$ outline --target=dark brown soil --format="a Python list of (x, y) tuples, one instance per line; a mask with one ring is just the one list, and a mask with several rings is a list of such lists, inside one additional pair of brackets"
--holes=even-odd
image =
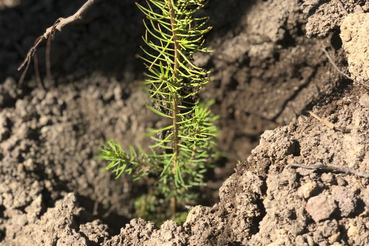
[[(76, 11), (85, 1), (8, 1), (0, 0), (0, 244), (9, 245), (368, 245), (368, 212), (369, 200), (368, 179), (346, 172), (293, 168), (290, 163), (306, 166), (321, 164), (366, 173), (369, 168), (369, 95), (364, 86), (368, 80), (368, 44), (365, 39), (369, 33), (368, 3), (364, 1), (286, 1), (282, 0), (262, 1), (212, 0), (204, 11), (210, 18), (214, 28), (206, 40), (215, 53), (196, 56), (196, 63), (207, 68), (214, 68), (213, 80), (202, 93), (203, 99), (215, 99), (213, 111), (221, 116), (218, 124), (220, 129), (219, 148), (226, 155), (209, 176), (208, 187), (203, 197), (209, 202), (191, 209), (183, 226), (167, 220), (159, 229), (151, 222), (133, 218), (133, 201), (147, 185), (144, 181), (134, 184), (128, 175), (116, 180), (110, 173), (101, 171), (105, 164), (96, 158), (98, 149), (107, 139), (114, 138), (125, 146), (145, 143), (144, 132), (146, 128), (162, 124), (161, 119), (142, 106), (147, 98), (141, 87), (143, 67), (134, 54), (139, 52), (142, 16), (131, 0), (112, 0), (97, 2), (82, 20), (55, 35), (51, 49), (52, 80), (45, 79), (45, 45), (37, 51), (40, 73), (47, 90), (38, 87), (32, 66), (21, 89), (16, 88), (20, 74), (16, 70), (35, 39), (60, 16), (68, 16)], [(308, 115), (309, 109), (336, 126), (332, 129), (327, 124)], [(332, 62), (351, 76), (344, 77), (336, 70), (323, 50), (327, 50)]]

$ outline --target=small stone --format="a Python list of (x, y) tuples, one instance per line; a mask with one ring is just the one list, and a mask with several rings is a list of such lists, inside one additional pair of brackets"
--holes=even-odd
[(337, 179), (337, 185), (345, 187), (343, 186), (347, 186), (348, 183), (347, 182), (343, 177), (338, 176), (336, 179)]
[(19, 99), (18, 101), (17, 99), (15, 106), (17, 114), (22, 118), (26, 117), (28, 113), (27, 108), (27, 102), (24, 100)]
[(0, 114), (0, 142), (1, 142), (10, 137), (10, 130), (9, 125), (10, 127), (10, 121), (7, 116), (3, 115), (5, 114)]
[(299, 196), (305, 198), (305, 199), (310, 197), (316, 189), (317, 187), (317, 183), (314, 181), (312, 182), (307, 183), (300, 187), (297, 193)]
[(22, 139), (28, 138), (30, 131), (29, 127), (24, 123), (25, 124), (21, 124), (21, 126), (17, 129), (16, 133), (19, 138)]
[(333, 184), (335, 180), (334, 179), (332, 174), (330, 173), (323, 173), (321, 176), (321, 180), (326, 183), (331, 184)]
[(7, 128), (0, 125), (0, 142), (1, 142), (9, 138), (10, 136), (10, 130)]
[(41, 116), (39, 120), (39, 124), (40, 126), (44, 126), (48, 124), (49, 122), (49, 117), (44, 115), (42, 116)]
[(46, 180), (44, 182), (45, 187), (47, 190), (51, 190), (53, 186), (51, 182), (52, 181)]
[(4, 193), (2, 194), (3, 200), (3, 206), (7, 209), (12, 209), (13, 207), (13, 201), (14, 199), (12, 194), (10, 193)]
[(40, 194), (29, 206), (25, 208), (26, 213), (28, 222), (31, 223), (35, 222), (40, 214), (42, 209), (42, 195)]
[(315, 222), (317, 222), (325, 220), (329, 218), (336, 208), (336, 205), (333, 199), (323, 194), (320, 194), (320, 195), (310, 198), (307, 203), (305, 207), (306, 210)]
[(17, 172), (20, 173), (24, 172), (24, 165), (20, 163), (21, 164), (18, 164), (17, 168)]
[(309, 235), (306, 236), (306, 237), (308, 245), (311, 246), (315, 245), (313, 238)]
[(359, 104), (363, 107), (367, 107), (368, 109), (369, 105), (369, 94), (367, 93), (365, 93), (365, 94), (361, 96), (359, 100)]
[(323, 225), (318, 228), (318, 230), (321, 234), (323, 237), (327, 238), (335, 234), (339, 231), (338, 224), (337, 220), (328, 220), (324, 221)]
[(357, 199), (354, 194), (354, 191), (351, 190), (345, 187), (336, 186), (332, 186), (332, 198), (336, 201), (338, 202), (338, 206), (342, 217), (347, 217), (356, 210), (356, 207)]
[(304, 238), (300, 235), (298, 235), (295, 240), (296, 245), (304, 245), (305, 243), (305, 242)]
[(358, 236), (359, 232), (358, 228), (355, 226), (351, 224), (347, 231), (347, 236), (350, 238), (356, 238)]
[(30, 158), (28, 159), (23, 162), (24, 166), (27, 170), (33, 170), (34, 168), (34, 163), (32, 159)]
[(17, 172), (20, 179), (24, 179), (26, 178), (26, 174), (24, 168), (25, 170), (23, 163), (22, 165), (21, 163), (17, 165)]
[(329, 243), (333, 246), (334, 245), (342, 245), (338, 243), (339, 240), (341, 236), (340, 232), (338, 232), (334, 234), (328, 238)]

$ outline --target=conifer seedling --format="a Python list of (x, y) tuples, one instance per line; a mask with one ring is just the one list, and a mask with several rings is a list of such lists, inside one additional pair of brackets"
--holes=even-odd
[(137, 204), (142, 207), (143, 201), (152, 199), (152, 195), (164, 195), (166, 201), (171, 204), (171, 213), (174, 214), (179, 201), (187, 202), (195, 196), (190, 192), (191, 188), (203, 185), (204, 173), (211, 167), (214, 157), (215, 139), (217, 132), (214, 122), (217, 117), (212, 114), (209, 109), (210, 103), (202, 103), (199, 99), (199, 92), (209, 81), (209, 72), (193, 64), (193, 55), (198, 52), (209, 52), (204, 45), (204, 35), (212, 29), (206, 26), (209, 17), (199, 17), (198, 11), (203, 8), (208, 0), (147, 0), (145, 5), (136, 4), (146, 17), (143, 22), (146, 30), (142, 38), (145, 44), (142, 48), (142, 59), (147, 69), (145, 84), (152, 104), (146, 106), (155, 113), (170, 120), (171, 124), (159, 129), (149, 129), (148, 133), (153, 140), (154, 144), (150, 146), (150, 153), (145, 153), (139, 148), (130, 146), (128, 151), (123, 149), (119, 143), (110, 141), (102, 147), (100, 156), (109, 163), (105, 169), (110, 170), (119, 178), (123, 173), (132, 175), (136, 180), (146, 176), (154, 180), (154, 193), (148, 195)]

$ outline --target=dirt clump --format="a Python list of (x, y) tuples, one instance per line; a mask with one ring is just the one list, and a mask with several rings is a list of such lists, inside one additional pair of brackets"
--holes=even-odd
[(347, 15), (342, 23), (341, 28), (341, 33), (340, 35), (343, 43), (343, 47), (346, 53), (348, 62), (348, 68), (351, 75), (356, 81), (369, 81), (369, 65), (368, 61), (369, 53), (369, 45), (367, 41), (367, 38), (369, 34), (369, 15), (366, 13), (352, 13), (354, 14)]
[(306, 34), (308, 37), (312, 37), (316, 36), (321, 37), (325, 37), (334, 31), (340, 28), (343, 20), (347, 14), (355, 12), (362, 12), (364, 7), (367, 11), (369, 5), (365, 0), (349, 1), (327, 1), (305, 0), (302, 5), (303, 8), (303, 12), (307, 15), (308, 19), (306, 25)]

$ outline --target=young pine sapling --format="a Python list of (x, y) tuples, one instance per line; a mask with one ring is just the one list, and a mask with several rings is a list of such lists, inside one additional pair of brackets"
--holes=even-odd
[(145, 14), (146, 18), (143, 22), (146, 29), (143, 39), (146, 45), (142, 50), (144, 55), (140, 56), (147, 68), (146, 81), (149, 96), (153, 103), (146, 106), (160, 116), (170, 119), (171, 124), (160, 129), (152, 129), (148, 131), (154, 143), (150, 146), (151, 152), (146, 153), (131, 146), (128, 152), (123, 149), (120, 144), (110, 140), (101, 150), (101, 157), (109, 162), (105, 169), (113, 171), (118, 179), (123, 173), (131, 174), (135, 180), (145, 176), (154, 177), (156, 187), (171, 204), (173, 213), (178, 201), (190, 197), (188, 189), (192, 187), (203, 185), (203, 175), (211, 166), (211, 159), (214, 158), (215, 137), (218, 132), (213, 122), (217, 117), (211, 114), (208, 103), (200, 103), (199, 98), (199, 92), (209, 81), (209, 72), (193, 64), (193, 55), (198, 52), (209, 52), (204, 46), (204, 34), (210, 31), (212, 27), (205, 27), (209, 17), (198, 17), (198, 11), (203, 8), (207, 0), (147, 0), (145, 6), (136, 3), (139, 9)]

